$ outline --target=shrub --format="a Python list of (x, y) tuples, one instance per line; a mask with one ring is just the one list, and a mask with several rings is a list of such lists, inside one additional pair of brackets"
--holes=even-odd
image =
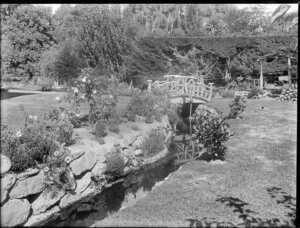
[(43, 121), (48, 132), (49, 131), (50, 132), (55, 136), (57, 141), (62, 144), (69, 144), (72, 142), (73, 126), (66, 113), (63, 111), (58, 110), (60, 109), (53, 109), (41, 117), (41, 121)]
[(104, 137), (107, 133), (106, 132), (106, 126), (104, 122), (100, 120), (96, 122), (95, 129), (95, 134), (96, 136), (102, 138), (100, 137)]
[(196, 136), (200, 143), (202, 143), (207, 150), (208, 154), (210, 154), (221, 159), (224, 159), (225, 153), (227, 149), (225, 142), (228, 140), (231, 133), (229, 130), (229, 125), (227, 122), (227, 118), (223, 118), (220, 114), (216, 113), (208, 112), (205, 109), (201, 110), (200, 109), (195, 113), (194, 113), (192, 122), (193, 124), (193, 132)]
[(46, 131), (45, 126), (42, 124), (34, 123), (36, 124), (27, 124), (25, 128), (16, 132), (14, 132), (7, 128), (7, 126), (1, 126), (1, 153), (9, 157), (12, 163), (12, 167), (11, 170), (16, 173), (24, 171), (28, 168), (32, 168), (39, 164), (43, 163), (46, 156), (51, 152), (57, 149), (59, 144), (55, 140), (55, 135), (50, 133)]
[(245, 110), (246, 106), (246, 99), (244, 97), (240, 96), (235, 96), (233, 102), (230, 104), (229, 105), (230, 111), (228, 117), (230, 119), (235, 119), (240, 116), (241, 113)]
[(139, 128), (136, 124), (131, 124), (131, 129), (136, 131), (140, 129)]
[(271, 93), (274, 95), (280, 95), (281, 94), (283, 90), (281, 89), (271, 89)]
[(110, 121), (109, 124), (109, 131), (110, 131), (117, 134), (120, 132), (119, 125), (118, 123), (114, 121)]
[(43, 170), (45, 174), (46, 178), (46, 184), (45, 186), (47, 191), (51, 192), (53, 197), (57, 194), (57, 192), (61, 190), (65, 191), (71, 189), (75, 188), (75, 181), (70, 167), (69, 166), (70, 161), (71, 163), (70, 151), (62, 145), (59, 149), (49, 154), (47, 158), (46, 162), (43, 167)]
[(142, 144), (142, 150), (145, 157), (152, 157), (159, 153), (160, 152), (165, 148), (165, 134), (160, 130), (155, 129), (151, 129), (150, 133), (149, 134)]
[(122, 175), (125, 164), (125, 161), (123, 156), (121, 152), (122, 150), (119, 146), (115, 146), (110, 152), (105, 154), (106, 162), (106, 174), (107, 174), (114, 177)]
[(224, 90), (222, 94), (222, 97), (225, 98), (233, 98), (235, 94), (235, 91), (231, 90)]
[(170, 106), (170, 102), (167, 94), (160, 90), (154, 90), (150, 93), (147, 91), (139, 92), (134, 94), (132, 98), (127, 107), (126, 116), (130, 121), (134, 121), (136, 115), (138, 115), (146, 117), (147, 122), (153, 122), (152, 117), (152, 116), (156, 116), (160, 114), (165, 114)]
[(257, 87), (253, 87), (249, 92), (248, 94), (248, 98), (254, 98), (252, 97), (259, 95), (257, 94), (262, 94), (263, 93), (263, 89), (262, 91), (261, 89)]
[(40, 87), (42, 92), (43, 91), (51, 91), (53, 86), (54, 86), (54, 79), (50, 78), (46, 78), (42, 77), (40, 78), (38, 78), (38, 81), (37, 83)]

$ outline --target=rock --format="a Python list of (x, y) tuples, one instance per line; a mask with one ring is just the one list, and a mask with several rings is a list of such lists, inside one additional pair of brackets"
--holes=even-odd
[(78, 209), (77, 207), (77, 212), (86, 211), (91, 211), (92, 207), (91, 204), (82, 203), (79, 207)]
[(59, 206), (56, 206), (52, 208), (44, 213), (38, 214), (40, 215), (35, 215), (31, 216), (28, 220), (24, 225), (26, 227), (34, 227), (43, 225), (50, 221), (55, 219), (57, 218), (59, 214), (58, 214), (60, 210)]
[(133, 149), (131, 148), (129, 148), (124, 150), (123, 149), (123, 153), (124, 157), (133, 158), (135, 155), (135, 153)]
[(46, 211), (49, 207), (53, 205), (57, 202), (65, 195), (65, 191), (58, 191), (56, 195), (52, 195), (52, 192), (46, 191), (45, 191), (32, 203), (33, 215), (37, 215), (41, 213)]
[(141, 149), (142, 147), (143, 142), (145, 138), (144, 136), (140, 136), (132, 143), (132, 147), (135, 151), (137, 149)]
[(75, 190), (77, 186), (77, 184), (73, 173), (71, 172), (73, 171), (71, 171), (67, 172), (67, 173), (70, 184), (70, 186), (68, 186), (67, 190)]
[(23, 200), (17, 199), (12, 199), (7, 202), (2, 208), (1, 206), (1, 226), (4, 227), (10, 227), (18, 225), (23, 223), (26, 222), (29, 215), (31, 206), (27, 199), (21, 199)]
[(5, 176), (1, 178), (1, 203), (6, 200), (7, 196), (8, 193), (11, 188), (14, 184), (16, 180), (16, 176), (12, 174), (9, 174), (5, 175)]
[(105, 169), (105, 164), (100, 162), (97, 162), (95, 166), (93, 167), (92, 172), (91, 170), (92, 175), (99, 175), (103, 173), (104, 173)]
[(27, 179), (21, 180), (17, 180), (17, 182), (14, 187), (11, 191), (9, 195), (12, 199), (25, 197), (29, 195), (38, 193), (44, 190), (45, 186), (44, 184), (45, 182), (45, 176), (43, 172), (41, 172), (37, 175), (32, 177), (28, 177)]
[(131, 169), (127, 166), (125, 166), (125, 169), (124, 167), (123, 172), (125, 175), (130, 172)]
[(84, 151), (80, 151), (78, 152), (72, 153), (70, 156), (70, 162), (72, 162), (72, 161), (77, 159), (86, 153)]
[(141, 133), (135, 132), (133, 132), (133, 133), (129, 135), (129, 136), (124, 139), (124, 144), (127, 145), (131, 146), (136, 139), (141, 135)]
[(135, 151), (135, 155), (136, 157), (143, 156), (143, 154), (142, 149), (138, 149), (136, 150)]
[(77, 187), (75, 191), (78, 195), (79, 194), (85, 190), (89, 185), (91, 182), (91, 172), (89, 172), (85, 174), (81, 179), (77, 180)]
[(19, 180), (23, 180), (27, 178), (28, 177), (32, 176), (38, 173), (39, 173), (39, 169), (35, 168), (30, 168), (28, 169), (23, 173), (17, 175), (17, 179)]
[(92, 195), (95, 191), (95, 187), (90, 185), (90, 186), (85, 189), (81, 194), (74, 194), (68, 193), (64, 195), (60, 201), (59, 207), (62, 209), (66, 208), (73, 205), (75, 203), (82, 199)]
[(77, 176), (86, 171), (88, 171), (92, 169), (96, 163), (97, 161), (97, 156), (95, 151), (90, 151), (86, 153), (83, 156), (78, 159), (75, 160), (70, 163), (70, 167), (71, 167), (73, 173)]
[(10, 159), (6, 156), (1, 154), (1, 174), (3, 174), (9, 171), (11, 167), (12, 164), (11, 163)]

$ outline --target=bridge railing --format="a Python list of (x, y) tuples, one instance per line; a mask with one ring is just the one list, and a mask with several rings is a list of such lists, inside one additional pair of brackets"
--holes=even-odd
[(169, 75), (165, 76), (166, 80), (164, 81), (158, 81), (152, 82), (152, 80), (148, 80), (148, 91), (151, 92), (151, 88), (160, 88), (169, 92), (171, 96), (176, 97), (174, 96), (192, 97), (190, 98), (200, 99), (208, 101), (211, 99), (212, 93), (212, 87), (213, 83), (209, 83), (209, 85), (206, 85), (199, 82), (197, 77), (191, 76)]

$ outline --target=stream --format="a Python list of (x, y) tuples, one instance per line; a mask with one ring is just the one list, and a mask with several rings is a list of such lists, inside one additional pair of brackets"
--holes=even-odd
[(91, 203), (82, 203), (82, 206), (78, 205), (78, 207), (70, 214), (66, 220), (61, 220), (60, 217), (46, 224), (45, 226), (51, 226), (58, 227), (62, 226), (71, 227), (75, 226), (90, 227), (110, 215), (126, 208), (134, 205), (141, 199), (148, 195), (150, 191), (154, 189), (157, 186), (163, 183), (165, 179), (181, 166), (175, 162), (175, 158), (171, 156), (167, 156), (161, 163), (135, 171), (126, 177), (123, 182), (116, 183), (110, 187), (104, 189), (97, 195), (93, 199)]

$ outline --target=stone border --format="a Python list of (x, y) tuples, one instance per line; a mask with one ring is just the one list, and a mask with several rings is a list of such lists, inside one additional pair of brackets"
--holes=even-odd
[[(41, 226), (59, 217), (62, 219), (67, 218), (81, 203), (91, 199), (105, 188), (109, 187), (116, 183), (123, 181), (126, 176), (133, 171), (141, 169), (142, 167), (150, 165), (160, 160), (168, 155), (169, 151), (167, 146), (155, 156), (148, 158), (144, 158), (140, 157), (141, 149), (141, 143), (144, 138), (144, 135), (138, 135), (133, 138), (114, 145), (111, 149), (117, 146), (121, 147), (123, 151), (128, 150), (132, 153), (128, 155), (133, 157), (134, 165), (123, 171), (123, 175), (114, 182), (106, 183), (105, 178), (102, 184), (100, 178), (100, 186), (96, 188), (96, 184), (92, 178), (92, 174), (95, 173), (103, 176), (105, 171), (95, 152), (73, 151), (70, 166), (72, 170), (70, 177), (74, 183), (73, 193), (63, 191), (59, 191), (57, 195), (52, 197), (50, 193), (45, 190), (45, 184), (46, 178), (43, 170), (35, 169), (30, 169), (20, 174), (15, 174), (7, 173), (1, 176), (1, 212), (3, 212), (1, 218), (1, 226)], [(165, 142), (168, 145), (173, 136), (173, 133), (167, 116), (162, 117), (162, 126), (157, 127), (165, 132), (166, 137)], [(16, 211), (18, 216), (16, 220)], [(126, 157), (123, 152), (124, 158)]]

